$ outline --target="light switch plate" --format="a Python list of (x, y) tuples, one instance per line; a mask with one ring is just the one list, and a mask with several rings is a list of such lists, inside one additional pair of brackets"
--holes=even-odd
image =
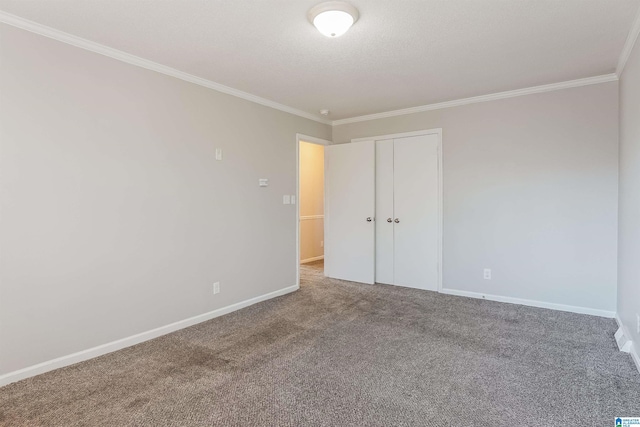
[(284, 195), (283, 198), (283, 204), (287, 205), (291, 204), (291, 196), (289, 195)]
[(259, 181), (259, 186), (262, 187), (266, 187), (268, 186), (268, 182), (269, 180), (265, 178), (260, 178)]
[(291, 195), (291, 204), (294, 205), (296, 204), (296, 197), (295, 195)]
[(216, 148), (215, 151), (215, 159), (219, 161), (222, 160), (223, 152), (222, 154), (222, 149), (218, 148)]

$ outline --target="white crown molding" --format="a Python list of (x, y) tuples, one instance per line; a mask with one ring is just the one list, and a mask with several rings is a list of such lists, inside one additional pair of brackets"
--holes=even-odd
[(17, 16), (0, 11), (0, 22), (96, 53), (127, 63), (154, 71), (252, 102), (324, 124), (334, 126), (429, 111), (527, 95), (614, 81), (618, 80), (640, 31), (640, 10), (629, 35), (621, 56), (616, 73), (527, 88), (420, 106), (330, 121), (301, 110), (242, 91), (133, 55)]
[(0, 22), (34, 33), (71, 45), (127, 63), (154, 71), (192, 83), (258, 104), (321, 123), (330, 125), (331, 121), (297, 109), (245, 92), (199, 77), (178, 70), (104, 45), (19, 17), (0, 10)]
[(379, 113), (360, 116), (351, 118), (336, 120), (332, 121), (332, 126), (336, 126), (346, 124), (372, 120), (404, 115), (454, 107), (521, 96), (546, 92), (615, 81), (619, 80), (616, 73), (598, 76), (545, 85), (509, 91), (444, 102)]
[(630, 56), (636, 42), (640, 34), (640, 7), (637, 13), (632, 27), (629, 33), (625, 43), (624, 47), (620, 56), (616, 70), (616, 76), (621, 77), (627, 62)]

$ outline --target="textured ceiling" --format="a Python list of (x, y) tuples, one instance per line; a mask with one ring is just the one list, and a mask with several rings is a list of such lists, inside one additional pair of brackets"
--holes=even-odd
[(329, 119), (340, 119), (605, 74), (613, 72), (640, 4), (637, 0), (350, 0), (360, 10), (360, 19), (347, 34), (334, 40), (323, 36), (306, 20), (306, 12), (319, 0), (0, 0), (0, 10), (163, 64), (194, 75), (314, 114), (324, 107), (332, 110)]

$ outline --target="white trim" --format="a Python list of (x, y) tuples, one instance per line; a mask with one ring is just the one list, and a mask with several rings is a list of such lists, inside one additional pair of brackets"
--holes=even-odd
[[(296, 133), (296, 199), (298, 202), (296, 212), (296, 220), (295, 224), (296, 234), (296, 256), (295, 260), (296, 270), (296, 284), (300, 286), (300, 224), (301, 219), (299, 206), (300, 194), (300, 141), (326, 146), (331, 145), (332, 141), (327, 140), (299, 133)], [(326, 238), (323, 237), (325, 242)], [(326, 192), (325, 194), (325, 200), (326, 198)], [(326, 202), (325, 204), (325, 210), (326, 208)]]
[(632, 347), (632, 342), (627, 337), (624, 332), (624, 328), (620, 326), (614, 335), (619, 351), (629, 353)]
[(308, 215), (306, 216), (300, 216), (300, 221), (306, 221), (311, 220), (324, 219), (324, 215)]
[(27, 378), (87, 360), (150, 340), (175, 331), (186, 328), (235, 311), (266, 300), (293, 292), (299, 289), (298, 285), (288, 287), (243, 301), (180, 321), (108, 343), (74, 353), (5, 374), (0, 377), (0, 387)]
[(616, 70), (616, 76), (621, 77), (627, 62), (630, 56), (636, 42), (639, 37), (640, 33), (640, 9), (639, 9), (636, 16), (632, 27), (629, 33), (619, 59)]
[(438, 213), (438, 242), (437, 289), (438, 293), (442, 291), (443, 275), (443, 191), (443, 168), (442, 161), (443, 151), (442, 128), (436, 128), (432, 129), (407, 132), (374, 136), (373, 137), (355, 138), (350, 141), (353, 143), (367, 141), (376, 141), (434, 134), (438, 135), (437, 161), (438, 173), (438, 202), (439, 206)]
[(330, 145), (332, 142), (327, 140), (315, 137), (302, 134), (297, 134), (298, 140), (298, 144), (300, 141), (304, 142), (321, 145), (326, 146)]
[(631, 349), (629, 352), (635, 364), (638, 371), (640, 372), (640, 356), (636, 350), (636, 347), (635, 347), (632, 342)]
[(506, 303), (523, 305), (533, 307), (584, 314), (608, 318), (615, 318), (615, 312), (611, 311), (575, 306), (531, 300), (512, 297), (493, 295), (445, 288), (440, 291), (441, 293), (446, 294), (500, 302)]
[(509, 91), (444, 102), (373, 114), (331, 121), (332, 126), (336, 126), (346, 124), (385, 118), (435, 110), (448, 108), (515, 97), (559, 90), (614, 81), (618, 80), (617, 74), (609, 74), (592, 77), (545, 85)]
[(351, 139), (350, 143), (359, 142), (373, 140), (377, 141), (381, 140), (392, 139), (404, 138), (408, 137), (421, 136), (431, 134), (442, 133), (442, 128), (437, 128), (429, 130), (423, 130), (390, 134), (376, 136), (374, 137), (369, 137), (357, 138)]
[(622, 322), (620, 318), (618, 313), (616, 312), (615, 316), (614, 317), (614, 318), (616, 321), (620, 329), (621, 326), (622, 328)]
[(443, 132), (441, 128), (437, 129), (439, 134), (438, 155), (438, 181), (439, 179), (438, 188), (439, 197), (438, 204), (439, 202), (438, 216), (439, 214), (438, 223), (439, 228), (438, 237), (438, 267), (437, 265), (438, 273), (438, 292), (441, 292), (443, 287), (443, 214), (444, 197), (443, 174)]
[(300, 264), (304, 264), (324, 259), (324, 255), (320, 255), (322, 256), (318, 256), (310, 258), (305, 259), (300, 261)]
[(133, 65), (148, 69), (233, 96), (258, 104), (321, 123), (330, 125), (332, 121), (315, 116), (316, 115), (291, 107), (242, 91), (157, 63), (92, 41), (1, 11), (0, 10), (0, 22), (28, 31), (80, 48), (96, 53)]
[(615, 318), (619, 328), (614, 336), (617, 344), (620, 351), (624, 352), (629, 353), (637, 368), (640, 373), (640, 356), (636, 350), (636, 348), (620, 318), (616, 312)]
[(640, 31), (640, 12), (636, 19), (621, 55), (616, 73), (527, 88), (438, 103), (336, 120), (332, 121), (298, 109), (282, 104), (190, 74), (74, 35), (40, 24), (0, 10), (0, 22), (77, 47), (127, 63), (154, 71), (265, 106), (324, 124), (334, 126), (377, 119), (459, 106), (563, 89), (608, 82), (617, 80), (622, 71)]

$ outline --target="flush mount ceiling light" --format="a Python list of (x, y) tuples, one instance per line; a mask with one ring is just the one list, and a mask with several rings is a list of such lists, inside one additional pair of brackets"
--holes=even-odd
[(318, 4), (308, 11), (308, 19), (323, 35), (334, 38), (343, 35), (357, 20), (359, 16), (358, 10), (348, 3), (341, 1), (329, 1)]

